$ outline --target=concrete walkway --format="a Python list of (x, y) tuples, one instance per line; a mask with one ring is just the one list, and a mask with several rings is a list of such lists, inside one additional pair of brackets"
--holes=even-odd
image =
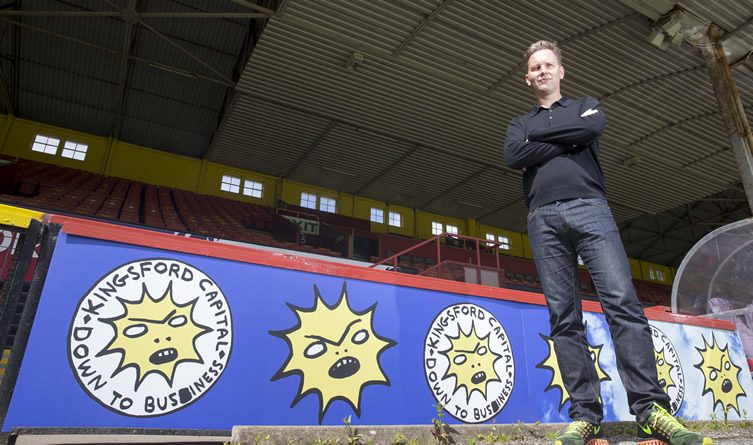
[[(309, 427), (283, 427), (237, 426), (232, 429), (232, 445), (249, 445), (278, 444), (285, 445), (356, 445), (360, 444), (391, 445), (435, 445), (439, 443), (433, 434), (437, 430), (431, 425), (391, 426), (356, 426), (349, 433), (345, 426)], [(516, 445), (551, 445), (555, 437), (565, 428), (566, 424), (519, 424), (508, 425), (451, 425), (448, 430), (452, 443), (475, 445), (497, 444)], [(702, 430), (703, 434), (711, 437), (716, 445), (753, 445), (753, 421), (724, 423), (720, 422), (691, 424), (691, 428)], [(604, 423), (604, 430), (611, 445), (635, 445), (635, 423)]]
[(178, 445), (182, 444), (193, 445), (221, 445), (231, 442), (231, 437), (228, 431), (200, 430), (180, 430), (176, 431), (162, 430), (127, 429), (121, 428), (112, 429), (92, 428), (63, 429), (59, 428), (20, 428), (0, 435), (0, 444), (30, 445), (97, 444), (167, 444)]
[[(74, 433), (41, 429), (30, 429), (18, 430), (15, 439), (7, 434), (0, 435), (0, 443), (22, 445), (42, 444), (51, 445), (78, 444), (131, 444), (244, 445), (397, 445), (436, 445), (440, 442), (434, 437), (435, 427), (429, 425), (365, 426), (354, 425), (350, 433), (344, 426), (235, 426), (231, 433), (199, 431), (188, 433), (184, 431), (150, 431), (136, 430), (105, 433), (98, 429), (84, 430)], [(511, 445), (551, 445), (558, 432), (565, 428), (564, 424), (520, 424), (507, 425), (451, 425), (448, 431), (451, 443), (474, 445), (500, 444)], [(721, 422), (691, 424), (692, 429), (699, 430), (713, 439), (715, 445), (753, 445), (753, 421), (742, 421), (725, 424)], [(635, 445), (634, 423), (606, 423), (603, 427), (611, 445)]]

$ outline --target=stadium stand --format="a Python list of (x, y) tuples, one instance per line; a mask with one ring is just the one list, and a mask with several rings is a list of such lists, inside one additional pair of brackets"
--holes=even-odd
[[(0, 202), (47, 211), (68, 213), (180, 233), (185, 233), (336, 257), (348, 257), (374, 262), (391, 256), (415, 245), (417, 240), (392, 235), (369, 233), (369, 221), (285, 204), (282, 210), (235, 200), (96, 174), (80, 170), (27, 160), (19, 159), (13, 169), (14, 178), (7, 182), (0, 196)], [(499, 267), (503, 272), (500, 285), (511, 288), (541, 292), (541, 287), (535, 265), (532, 260), (503, 254), (484, 245), (479, 255), (481, 268), (497, 268), (495, 255), (499, 255)], [(427, 245), (397, 257), (397, 270), (407, 273), (437, 276), (430, 270), (437, 267), (436, 248)], [(641, 302), (648, 306), (670, 304), (671, 286), (640, 280), (633, 280)], [(458, 240), (447, 240), (441, 247), (441, 260), (457, 264), (470, 264), (476, 261), (475, 248)], [(306, 237), (306, 243), (301, 243), (296, 225), (280, 215), (301, 215), (321, 222), (320, 235)], [(585, 299), (596, 299), (595, 289), (586, 268), (580, 268), (578, 272), (581, 285), (580, 292)], [(447, 267), (443, 278), (465, 281), (466, 277), (462, 267)], [(346, 241), (349, 234), (353, 235), (354, 247), (349, 250)]]

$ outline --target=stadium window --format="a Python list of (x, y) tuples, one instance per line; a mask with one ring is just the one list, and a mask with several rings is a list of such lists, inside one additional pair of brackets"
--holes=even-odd
[[(485, 236), (486, 239), (491, 241), (495, 241), (495, 235), (490, 233), (487, 233)], [(487, 243), (487, 247), (488, 245), (489, 247), (495, 245), (492, 243)]]
[(388, 217), (388, 223), (390, 226), (397, 227), (401, 227), (402, 223), (402, 221), (401, 214), (397, 212), (389, 212)]
[(67, 158), (76, 159), (74, 160), (84, 161), (85, 159), (88, 147), (88, 144), (78, 143), (70, 141), (65, 141), (63, 151), (61, 152), (61, 156)]
[(665, 277), (662, 271), (659, 270), (649, 269), (649, 275), (651, 280), (660, 281), (665, 281)]
[(34, 151), (52, 155), (56, 155), (58, 147), (60, 143), (60, 139), (44, 136), (40, 134), (36, 135), (31, 149)]
[(510, 241), (508, 237), (499, 235), (501, 236), (498, 236), (497, 240), (500, 243), (499, 248), (502, 250), (510, 250)]
[[(510, 250), (510, 242), (509, 237), (500, 235), (496, 236), (490, 233), (486, 233), (486, 239), (492, 241), (497, 241), (498, 243), (497, 245), (500, 250)], [(491, 246), (493, 243), (487, 243), (487, 246)]]
[(244, 183), (243, 195), (250, 196), (256, 198), (262, 198), (263, 194), (263, 185), (262, 183), (250, 180), (245, 180)]
[(319, 210), (323, 211), (324, 212), (335, 213), (336, 211), (336, 200), (331, 198), (323, 197), (320, 198), (320, 203)]
[(317, 205), (317, 195), (304, 192), (302, 191), (301, 196), (300, 206), (305, 208), (316, 209)]
[(370, 215), (370, 221), (376, 223), (383, 224), (384, 222), (384, 211), (381, 209), (375, 208), (371, 208)]
[(221, 185), (221, 190), (232, 193), (240, 193), (240, 178), (235, 177), (227, 175), (223, 175)]
[(457, 226), (451, 225), (447, 224), (449, 225), (446, 225), (446, 232), (453, 234), (459, 234), (459, 230)]
[(442, 223), (438, 222), (432, 222), (432, 235), (438, 235), (443, 233), (443, 227)]

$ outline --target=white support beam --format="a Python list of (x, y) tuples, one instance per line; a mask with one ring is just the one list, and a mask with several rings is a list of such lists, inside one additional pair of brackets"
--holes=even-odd
[(749, 207), (753, 210), (753, 135), (728, 62), (721, 40), (724, 31), (712, 23), (704, 32), (697, 32), (691, 36), (691, 42), (699, 48), (705, 59), (715, 96), (722, 114), (722, 119), (726, 126), (728, 134), (738, 165), (744, 190), (746, 194)]
[(619, 0), (624, 4), (628, 6), (643, 15), (650, 18), (655, 21), (675, 7), (674, 2), (670, 0)]
[(115, 102), (113, 110), (113, 116), (111, 124), (110, 136), (115, 139), (119, 139), (123, 124), (125, 112), (127, 91), (128, 76), (130, 69), (130, 62), (129, 58), (135, 41), (136, 31), (135, 27), (138, 19), (137, 4), (137, 0), (129, 0), (129, 6), (123, 10), (123, 15), (125, 19), (126, 17), (120, 61), (120, 72), (119, 77), (118, 92), (115, 96)]
[[(233, 88), (235, 87), (235, 83), (230, 80), (224, 79), (219, 79), (202, 74), (165, 64), (152, 60), (136, 56), (131, 54), (128, 59), (145, 64), (151, 68), (170, 72), (175, 74), (202, 80)], [(102, 51), (114, 55), (119, 56), (121, 51), (110, 48), (63, 34), (17, 21), (4, 17), (0, 17), (0, 21), (9, 23), (17, 27), (26, 29), (55, 37), (87, 47)]]
[(225, 75), (180, 45), (167, 36), (162, 33), (149, 24), (139, 19), (139, 23), (153, 33), (164, 40), (168, 44), (187, 56), (215, 75), (220, 80), (231, 84), (235, 83)]
[(275, 11), (265, 8), (250, 1), (246, 0), (230, 0), (231, 2), (250, 9), (263, 13), (267, 15), (278, 15)]
[[(269, 18), (272, 14), (266, 13), (226, 12), (146, 12), (138, 14), (140, 18), (215, 18), (244, 19)], [(31, 17), (121, 17), (122, 12), (118, 11), (52, 11), (30, 10), (0, 10), (0, 16)]]
[(444, 0), (441, 4), (436, 7), (431, 13), (422, 20), (395, 50), (393, 53), (396, 56), (400, 56), (401, 54), (420, 32), (438, 16), (453, 0)]

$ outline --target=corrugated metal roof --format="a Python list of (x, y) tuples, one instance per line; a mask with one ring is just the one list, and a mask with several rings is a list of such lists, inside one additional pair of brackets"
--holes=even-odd
[(232, 113), (226, 117), (222, 128), (216, 137), (213, 148), (209, 155), (209, 159), (225, 159), (233, 157), (235, 161), (226, 164), (274, 175), (283, 175), (300, 157), (305, 151), (326, 129), (331, 120), (295, 110), (288, 107), (281, 107), (272, 102), (260, 100), (247, 96), (239, 96), (234, 105)]
[[(609, 124), (601, 142), (601, 158), (614, 215), (627, 231), (671, 227), (685, 207), (708, 208), (697, 200), (709, 196), (738, 196), (740, 176), (700, 52), (689, 44), (662, 50), (646, 42), (654, 23), (628, 6), (629, 1), (595, 1), (339, 0), (288, 0), (283, 14), (270, 20), (231, 95), (234, 71), (255, 21), (236, 18), (145, 18), (136, 26), (126, 79), (123, 87), (123, 42), (126, 25), (123, 17), (6, 17), (16, 24), (1, 42), (2, 65), (20, 116), (103, 135), (115, 134), (126, 141), (397, 204), (525, 232), (525, 214), (520, 173), (505, 167), (502, 151), (508, 119), (530, 109), (534, 99), (523, 83), (522, 53), (528, 44), (541, 38), (559, 41), (565, 51), (563, 93), (573, 97), (592, 95), (600, 99)], [(728, 33), (724, 41), (747, 115), (753, 115), (753, 61), (744, 58), (753, 46), (752, 0), (711, 1), (687, 0), (679, 4), (705, 23), (715, 23)], [(149, 0), (138, 13), (254, 12), (236, 2)], [(44, 1), (22, 4), (35, 10), (102, 11), (112, 7), (96, 0)], [(363, 63), (354, 70), (345, 66), (354, 51), (364, 55)], [(695, 236), (678, 225), (674, 242)], [(653, 247), (638, 244), (628, 252), (653, 254)]]
[[(56, 10), (70, 13), (113, 12), (120, 15), (113, 5), (102, 1), (78, 0), (63, 2), (47, 0), (23, 4), (25, 16), (5, 16), (1, 19), (11, 25), (2, 43), (9, 94), (15, 99), (15, 115), (101, 135), (113, 135), (123, 140), (194, 157), (204, 157), (233, 84), (232, 77), (238, 60), (244, 57), (242, 49), (253, 19), (208, 17), (213, 13), (248, 13), (254, 10), (234, 3), (197, 0), (178, 2), (160, 0), (138, 2), (131, 42), (124, 42), (130, 14), (112, 17), (57, 15)], [(174, 17), (174, 13), (195, 13), (208, 15), (204, 17)], [(169, 15), (165, 17), (138, 17), (139, 14), (156, 12)], [(123, 52), (125, 43), (129, 51), (126, 59)]]
[[(653, 22), (620, 2), (483, 2), (331, 1), (308, 2), (290, 0), (282, 19), (272, 19), (237, 85), (241, 96), (252, 96), (255, 103), (273, 102), (277, 111), (337, 122), (336, 128), (364, 128), (367, 132), (338, 145), (336, 130), (306, 153), (306, 168), (295, 172), (309, 183), (350, 192), (365, 178), (382, 175), (362, 191), (371, 197), (408, 206), (426, 206), (425, 210), (464, 218), (481, 217), (480, 222), (525, 231), (519, 173), (508, 170), (501, 159), (506, 124), (510, 117), (529, 110), (533, 98), (523, 86), (521, 56), (527, 44), (542, 37), (560, 41), (564, 49), (566, 73), (562, 91), (570, 96), (592, 95), (601, 98), (608, 118), (608, 128), (602, 139), (602, 160), (614, 214), (621, 223), (642, 215), (660, 213), (737, 185), (739, 176), (701, 53), (689, 45), (662, 50), (647, 43)], [(694, 13), (731, 31), (749, 19), (752, 1), (740, 0), (717, 9), (704, 2), (684, 2)], [(233, 152), (224, 135), (240, 130), (244, 121), (256, 120), (252, 107), (234, 108), (215, 139), (209, 159), (231, 164)], [(244, 128), (243, 135), (263, 147), (288, 147), (279, 136)], [(348, 182), (316, 167), (338, 161), (359, 180)], [(364, 161), (363, 152), (385, 141), (419, 149), (383, 150)], [(283, 138), (313, 143), (321, 134), (300, 132), (291, 125)], [(353, 51), (364, 53), (364, 63), (355, 70), (346, 69), (346, 62)], [(744, 75), (742, 99), (751, 106), (750, 76)], [(753, 40), (745, 27), (736, 32), (735, 38)], [(285, 172), (284, 160), (276, 165), (277, 172)], [(388, 171), (379, 170), (382, 165), (393, 165)], [(458, 200), (475, 205), (457, 205)]]

